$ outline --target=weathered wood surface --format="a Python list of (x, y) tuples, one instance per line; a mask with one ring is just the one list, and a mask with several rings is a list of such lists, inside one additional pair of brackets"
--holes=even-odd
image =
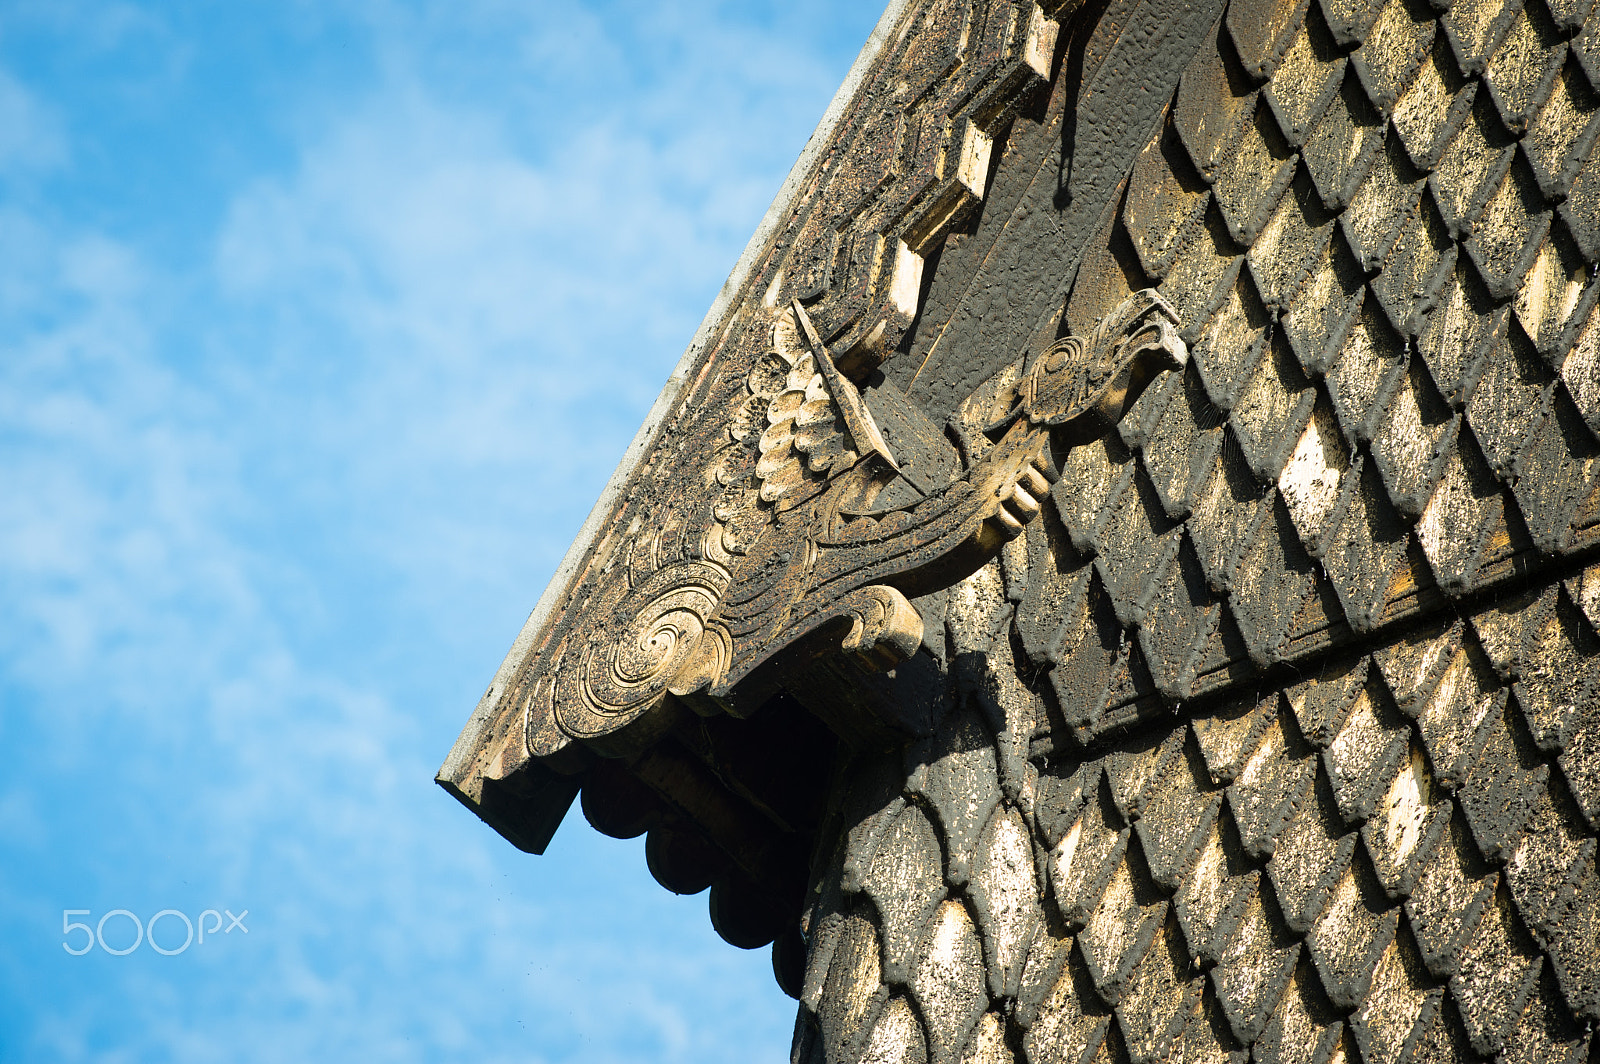
[(936, 736), (894, 754), (864, 759), (839, 777), (805, 917), (808, 964), (788, 976), (801, 1001), (795, 1064), (878, 1061), (1044, 1064), (1056, 1062), (1587, 1061), (1600, 1006), (1600, 874), (1595, 866), (1600, 817), (1600, 702), (1595, 693), (1597, 566), (1480, 612), (1413, 631), (1406, 639), (1325, 661), (1318, 676), (1223, 701), (1175, 725), (1152, 721), (1118, 739), (1030, 760), (1026, 740), (1052, 711), (1049, 692), (1020, 683), (1010, 631), (1018, 596), (996, 563), (954, 589), (946, 631), (957, 676)]
[[(1061, 3), (909, 3), (779, 227), (745, 281), (720, 334), (689, 369), (690, 380), (556, 602), (514, 650), (509, 675), (475, 717), (439, 776), (442, 783), (484, 815), (483, 780), (509, 788), (532, 759), (568, 772), (581, 769), (594, 753), (638, 753), (670, 728), (678, 702), (665, 696), (718, 687), (723, 677), (765, 654), (764, 648), (736, 657), (732, 635), (704, 627), (730, 587), (761, 579), (750, 551), (797, 534), (765, 535), (784, 510), (810, 498), (872, 449), (849, 430), (862, 431), (864, 411), (855, 390), (899, 345), (919, 305), (924, 259), (981, 199), (989, 179), (992, 144), (1052, 70)], [(801, 303), (839, 364), (816, 358), (796, 337), (791, 307)], [(768, 421), (774, 402), (793, 405), (800, 420)], [(896, 609), (868, 601), (857, 612), (893, 620)]]
[[(579, 788), (590, 824), (623, 838), (647, 832), (651, 872), (672, 890), (711, 890), (712, 921), (729, 942), (773, 945), (779, 983), (801, 999), (796, 1061), (1582, 1061), (1600, 1016), (1600, 717), (1600, 90), (1600, 14), (1566, 0), (1101, 0), (1078, 10), (946, 0), (912, 4), (671, 421), (564, 602), (445, 780), (503, 832), (537, 850)], [(614, 623), (602, 588), (643, 587), (663, 563), (725, 566), (674, 601), (680, 634), (727, 623), (726, 659), (671, 672), (648, 727), (563, 727), (560, 712), (526, 713), (580, 628)], [(1084, 435), (1031, 413), (1060, 338), (1087, 337), (1150, 288), (1189, 360)], [(962, 509), (928, 556), (903, 569), (855, 511), (933, 516), (1011, 434), (1033, 440), (995, 482), (1008, 506)], [(876, 673), (841, 651), (840, 604), (865, 591), (858, 648)], [(846, 591), (815, 596), (810, 557), (838, 549)], [(775, 402), (816, 413), (769, 434)], [(931, 169), (924, 131), (948, 134)], [(747, 427), (716, 437), (740, 403)], [(723, 556), (698, 547), (718, 527)], [(921, 737), (884, 754), (895, 731)]]
[[(1115, 209), (1103, 216), (1066, 296), (1010, 289), (1003, 317), (1084, 329), (1133, 290), (1152, 285), (1171, 301), (1193, 354), (1188, 369), (1151, 389), (1106, 442), (1072, 452), (1026, 544), (948, 593), (942, 662), (950, 684), (933, 740), (840, 775), (805, 922), (809, 944), (795, 1061), (1588, 1061), (1599, 1011), (1600, 639), (1596, 386), (1595, 147), (1600, 118), (1591, 41), (1600, 28), (1586, 4), (1230, 2), (1147, 132)], [(1007, 228), (994, 224), (977, 265), (931, 286), (981, 303), (972, 276), (1005, 277)], [(918, 333), (911, 349), (943, 351), (944, 340)]]

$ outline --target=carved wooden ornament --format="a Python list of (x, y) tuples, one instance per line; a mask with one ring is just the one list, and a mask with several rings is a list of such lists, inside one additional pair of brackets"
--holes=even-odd
[[(770, 349), (747, 371), (741, 397), (727, 408), (724, 422), (682, 449), (702, 457), (698, 498), (675, 498), (658, 525), (639, 522), (577, 621), (525, 666), (508, 696), (520, 700), (527, 756), (556, 759), (575, 739), (603, 752), (630, 752), (659, 731), (662, 704), (669, 694), (703, 711), (740, 710), (733, 688), (759, 667), (783, 654), (815, 654), (829, 647), (855, 655), (870, 668), (891, 667), (916, 652), (924, 623), (908, 598), (949, 587), (982, 566), (1035, 515), (1055, 473), (1050, 449), (1088, 442), (1110, 430), (1157, 372), (1182, 366), (1188, 356), (1168, 305), (1151, 289), (1132, 296), (1090, 336), (1066, 338), (982, 386), (941, 432), (922, 424), (923, 445), (943, 443), (959, 460), (954, 476), (933, 484), (899, 465), (859, 388), (842, 374), (798, 300), (775, 318)], [(908, 423), (922, 417), (910, 401), (895, 395), (893, 412)]]
[[(830, 112), (584, 532), (440, 772), (439, 781), (493, 822), (481, 793), (483, 780), (511, 781), (533, 760), (564, 774), (581, 768), (593, 755), (632, 756), (647, 747), (684, 711), (744, 714), (775, 687), (806, 680), (811, 662), (881, 670), (907, 658), (921, 642), (923, 623), (910, 599), (951, 585), (987, 561), (1034, 516), (1062, 451), (1107, 432), (1153, 374), (1187, 358), (1170, 310), (1153, 291), (1136, 294), (1085, 336), (1027, 341), (1017, 360), (977, 389), (940, 425), (877, 371), (905, 339), (919, 310), (924, 261), (983, 198), (992, 169), (991, 147), (1059, 64), (1058, 31), (1077, 3), (986, 0), (947, 20), (893, 3)], [(894, 719), (855, 723), (848, 707), (828, 723), (848, 739), (916, 729)]]

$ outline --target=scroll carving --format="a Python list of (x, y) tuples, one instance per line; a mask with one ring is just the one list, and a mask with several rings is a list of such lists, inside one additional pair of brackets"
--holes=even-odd
[[(595, 596), (579, 607), (583, 621), (529, 663), (518, 681), (529, 755), (555, 758), (575, 739), (608, 754), (635, 750), (664, 724), (655, 714), (671, 694), (704, 711), (738, 708), (729, 699), (735, 686), (771, 660), (802, 646), (849, 653), (869, 669), (891, 667), (916, 651), (924, 626), (910, 598), (950, 586), (988, 561), (1036, 515), (1055, 475), (1051, 445), (1071, 447), (1109, 432), (1156, 373), (1182, 366), (1188, 356), (1170, 307), (1151, 289), (1130, 297), (1089, 336), (1065, 338), (981, 388), (942, 432), (926, 423), (922, 444), (956, 453), (956, 472), (942, 483), (929, 483), (897, 458), (862, 393), (838, 368), (802, 305), (795, 300), (773, 322), (771, 348), (752, 369), (719, 434), (724, 441), (706, 468), (702, 524), (691, 521), (698, 499), (673, 499), (659, 528), (637, 527)], [(901, 396), (904, 418), (923, 417)]]
[[(547, 786), (548, 800), (517, 799), (516, 809), (555, 809), (572, 791), (558, 774), (583, 767), (591, 751), (629, 755), (642, 749), (686, 707), (719, 713), (738, 678), (760, 670), (733, 701), (753, 696), (781, 670), (762, 663), (833, 648), (827, 670), (852, 660), (881, 666), (914, 649), (921, 622), (906, 599), (944, 568), (952, 572), (1029, 517), (1029, 491), (1043, 490), (1023, 448), (978, 470), (977, 457), (998, 444), (952, 445), (914, 409), (869, 382), (877, 366), (900, 345), (922, 301), (924, 260), (981, 202), (1012, 121), (1041, 101), (1066, 53), (1061, 33), (1082, 0), (907, 0), (869, 43), (851, 76), (861, 79), (828, 117), (736, 273), (739, 282), (713, 312), (583, 533), (440, 770), (439, 781), (520, 845), (537, 849), (556, 821), (514, 825), (492, 807), (498, 795)], [(931, 434), (936, 453), (903, 452), (898, 436), (911, 423)], [(826, 349), (819, 357), (793, 305), (797, 299)], [(532, 758), (558, 773), (522, 772)]]

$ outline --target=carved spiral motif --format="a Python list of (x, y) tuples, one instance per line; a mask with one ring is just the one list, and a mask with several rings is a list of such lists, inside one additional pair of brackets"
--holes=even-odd
[(1063, 408), (1069, 409), (1083, 402), (1108, 380), (1115, 368), (1115, 359), (1107, 356), (1107, 352), (1090, 350), (1079, 338), (1071, 337), (1059, 341), (1046, 350), (1038, 366), (1037, 377), (1041, 382), (1048, 378), (1052, 379), (1052, 387), (1060, 393), (1056, 400)]
[(587, 714), (561, 713), (562, 728), (577, 737), (602, 734), (616, 726), (618, 716), (630, 716), (652, 707), (667, 690), (683, 692), (704, 674), (713, 674), (727, 665), (726, 637), (716, 628), (708, 629), (706, 622), (718, 606), (729, 579), (726, 569), (705, 561), (686, 561), (657, 571), (627, 593), (613, 608), (611, 624), (600, 627), (585, 646), (569, 676), (577, 682)]

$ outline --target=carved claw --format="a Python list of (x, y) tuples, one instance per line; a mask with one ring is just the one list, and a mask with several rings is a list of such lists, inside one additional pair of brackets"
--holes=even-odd
[(891, 668), (910, 657), (920, 646), (924, 632), (924, 623), (919, 613), (900, 591), (884, 585), (872, 585), (857, 590), (841, 601), (837, 613), (850, 619), (852, 626), (841, 642), (841, 649), (856, 656), (869, 670), (876, 671)]
[(1002, 504), (1001, 513), (1015, 519), (1018, 531), (1038, 515), (1042, 500), (1051, 488), (1053, 472), (1046, 467), (1044, 456), (1038, 455), (1025, 467), (1010, 497)]
[(999, 490), (1002, 500), (992, 520), (993, 527), (1003, 539), (1009, 540), (1021, 533), (1024, 527), (1038, 515), (1042, 501), (1056, 477), (1043, 454), (1034, 455), (1022, 468), (1016, 480), (1007, 488), (1003, 485)]

